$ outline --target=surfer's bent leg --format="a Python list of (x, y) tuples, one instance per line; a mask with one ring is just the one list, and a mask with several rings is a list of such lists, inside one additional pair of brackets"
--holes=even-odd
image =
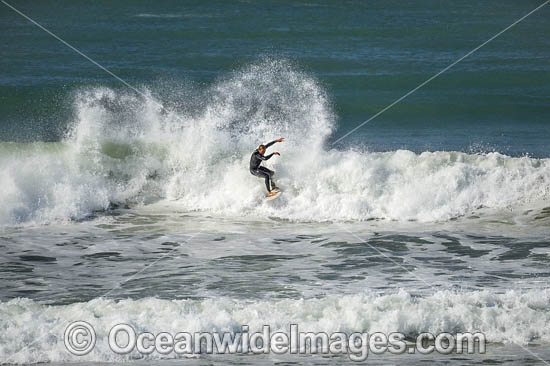
[(257, 170), (251, 171), (252, 174), (256, 176), (261, 177), (265, 179), (265, 184), (268, 192), (271, 192), (270, 179), (271, 175), (269, 172), (273, 173), (268, 169), (261, 167), (260, 166)]
[(262, 166), (257, 169), (259, 170), (265, 174), (267, 174), (266, 179), (266, 187), (269, 193), (272, 189), (275, 189), (275, 185), (272, 179), (273, 175), (274, 175), (274, 171), (271, 170)]
[(263, 172), (268, 174), (270, 177), (270, 178), (274, 175), (274, 171), (271, 170), (262, 166), (261, 166), (257, 169)]

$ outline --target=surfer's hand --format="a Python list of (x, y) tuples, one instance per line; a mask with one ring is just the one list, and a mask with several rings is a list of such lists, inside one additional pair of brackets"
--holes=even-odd
[(280, 156), (280, 153), (279, 152), (275, 152), (272, 154)]
[(280, 138), (274, 141), (278, 142), (283, 142), (284, 140), (284, 138)]

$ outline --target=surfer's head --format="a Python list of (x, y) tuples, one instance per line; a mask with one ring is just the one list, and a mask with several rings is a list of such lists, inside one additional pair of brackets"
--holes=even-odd
[(265, 145), (261, 144), (262, 145), (259, 145), (258, 149), (257, 149), (260, 154), (263, 155), (264, 155), (264, 154), (266, 151)]

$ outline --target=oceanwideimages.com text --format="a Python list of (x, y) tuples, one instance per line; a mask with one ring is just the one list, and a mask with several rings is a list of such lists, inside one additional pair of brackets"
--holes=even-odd
[[(167, 355), (173, 353), (178, 355), (217, 354), (236, 354), (241, 353), (264, 354), (301, 354), (346, 355), (353, 361), (365, 361), (370, 354), (382, 354), (388, 352), (395, 354), (415, 353), (428, 354), (435, 352), (442, 354), (462, 354), (485, 353), (486, 340), (484, 333), (444, 333), (434, 334), (427, 332), (419, 334), (413, 339), (407, 338), (405, 334), (397, 332), (386, 334), (382, 332), (369, 333), (365, 332), (305, 332), (300, 330), (298, 324), (291, 324), (287, 330), (272, 331), (271, 325), (264, 325), (260, 331), (251, 331), (247, 325), (240, 326), (237, 332), (157, 332), (139, 332), (128, 324), (117, 324), (109, 330), (107, 342), (112, 352), (122, 355), (137, 352), (143, 355), (154, 354)], [(79, 321), (69, 324), (65, 331), (64, 340), (67, 350), (76, 355), (85, 355), (92, 351), (96, 344), (96, 330), (88, 323)]]

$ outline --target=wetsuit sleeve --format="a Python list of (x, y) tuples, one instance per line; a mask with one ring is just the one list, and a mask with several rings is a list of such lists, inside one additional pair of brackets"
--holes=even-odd
[(276, 140), (270, 142), (266, 144), (265, 145), (266, 150), (268, 148), (277, 142)]
[(258, 154), (261, 160), (268, 160), (274, 155), (272, 152), (271, 154), (264, 156), (263, 156), (259, 154)]

